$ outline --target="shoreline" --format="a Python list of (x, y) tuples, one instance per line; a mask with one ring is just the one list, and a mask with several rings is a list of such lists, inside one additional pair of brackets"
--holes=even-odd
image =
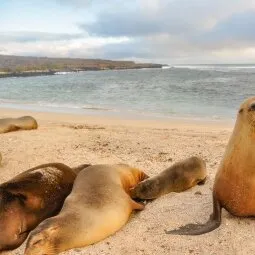
[(57, 104), (52, 103), (32, 102), (29, 103), (23, 102), (8, 101), (10, 100), (0, 99), (0, 109), (7, 109), (29, 111), (35, 112), (60, 113), (68, 114), (104, 117), (124, 119), (148, 120), (169, 121), (180, 121), (190, 122), (194, 121), (198, 122), (219, 123), (229, 122), (233, 123), (234, 119), (232, 115), (227, 117), (224, 115), (219, 113), (218, 115), (211, 116), (207, 116), (204, 114), (188, 114), (178, 113), (152, 112), (144, 110), (140, 111), (137, 109), (121, 109), (109, 107), (88, 105), (68, 104)]
[(221, 120), (215, 120), (184, 118), (156, 118), (145, 116), (142, 119), (132, 115), (128, 116), (116, 115), (102, 114), (77, 113), (53, 112), (33, 110), (25, 110), (2, 107), (0, 107), (0, 114), (1, 118), (13, 117), (17, 117), (21, 116), (30, 115), (42, 122), (44, 123), (49, 122), (56, 124), (63, 123), (90, 124), (95, 125), (135, 127), (151, 128), (166, 129), (190, 129), (190, 128), (198, 130), (205, 129), (208, 127), (217, 130), (232, 130), (234, 124), (234, 120), (229, 119)]
[(45, 76), (60, 75), (64, 74), (75, 73), (91, 71), (96, 71), (96, 72), (100, 71), (119, 70), (137, 70), (146, 68), (147, 69), (155, 69), (160, 68), (160, 69), (164, 66), (162, 65), (163, 66), (158, 66), (140, 67), (120, 68), (112, 68), (107, 69), (107, 68), (102, 69), (98, 68), (87, 68), (80, 70), (62, 70), (46, 71), (40, 70), (36, 71), (18, 72), (12, 72), (8, 73), (0, 72), (0, 78), (24, 78), (28, 77)]

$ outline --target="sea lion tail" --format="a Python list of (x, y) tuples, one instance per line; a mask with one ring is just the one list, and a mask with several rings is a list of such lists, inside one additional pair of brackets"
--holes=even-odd
[(90, 164), (82, 164), (76, 167), (72, 168), (72, 171), (76, 174), (77, 174), (82, 170), (92, 165)]
[(214, 195), (213, 200), (213, 214), (211, 215), (209, 220), (204, 224), (188, 224), (177, 229), (168, 231), (166, 229), (165, 232), (166, 234), (183, 235), (199, 235), (210, 232), (214, 230), (220, 226), (221, 222), (221, 206), (218, 200), (217, 200)]

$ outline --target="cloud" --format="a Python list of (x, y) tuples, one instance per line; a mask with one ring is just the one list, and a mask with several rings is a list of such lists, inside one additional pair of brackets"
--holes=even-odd
[(193, 48), (199, 49), (202, 53), (203, 50), (205, 53), (209, 51), (220, 51), (233, 50), (237, 51), (243, 49), (251, 48), (255, 46), (255, 34), (253, 33), (255, 25), (255, 11), (250, 10), (243, 12), (238, 12), (231, 15), (225, 19), (221, 20), (211, 28), (203, 31), (199, 33), (195, 33), (186, 38), (189, 42), (190, 46)]
[(222, 21), (215, 25), (212, 30), (208, 32), (206, 36), (207, 40), (211, 40), (213, 42), (221, 40), (249, 41), (253, 43), (254, 43), (255, 39), (255, 35), (254, 31), (255, 25), (255, 10), (250, 10), (248, 11), (239, 13), (235, 13), (229, 17), (225, 20)]
[(154, 34), (159, 34), (167, 32), (177, 34), (181, 33), (186, 32), (191, 29), (191, 25), (187, 22), (185, 20), (181, 20), (178, 16), (174, 15), (168, 15), (162, 6), (153, 10), (151, 9), (151, 5), (145, 4), (145, 5), (140, 3), (140, 5), (128, 5), (122, 8), (117, 11), (113, 8), (109, 8), (100, 13), (99, 14), (95, 22), (82, 24), (81, 23), (80, 27), (91, 35), (96, 36), (106, 36), (104, 37), (113, 36), (117, 37), (120, 36), (127, 36), (131, 37), (146, 36)]
[(4, 43), (17, 42), (23, 43), (41, 41), (55, 41), (72, 40), (86, 37), (86, 35), (82, 34), (76, 34), (54, 33), (36, 32), (20, 31), (18, 32), (0, 32), (0, 43)]
[(128, 41), (130, 39), (122, 37), (124, 38), (86, 38), (76, 39), (68, 41), (68, 42), (64, 40), (60, 41), (38, 41), (34, 42), (34, 41), (23, 42), (15, 41), (8, 43), (8, 47), (5, 48), (6, 44), (0, 41), (0, 49), (3, 48), (3, 54), (10, 55), (38, 56), (59, 57), (93, 58), (96, 56), (101, 57), (96, 53), (103, 47), (108, 44), (113, 45)]
[[(57, 0), (60, 10), (68, 9), (69, 16), (65, 16), (64, 24), (72, 28), (70, 33), (52, 33), (45, 33), (36, 31), (18, 32), (0, 32), (0, 47), (5, 49), (4, 54), (10, 54), (52, 56), (101, 58), (120, 59), (134, 59), (144, 61), (170, 63), (212, 62), (245, 61), (255, 61), (254, 45), (255, 37), (254, 29), (255, 25), (255, 2), (251, 0), (135, 0), (126, 1), (118, 0), (105, 1), (90, 0)], [(60, 24), (59, 31), (68, 31), (62, 29)], [(58, 23), (61, 24), (61, 16), (59, 18)]]
[(71, 5), (81, 7), (85, 7), (89, 6), (95, 2), (95, 0), (57, 0), (57, 1), (60, 5), (63, 4)]
[(123, 59), (144, 62), (152, 62), (174, 64), (184, 64), (219, 63), (254, 63), (255, 59), (255, 47), (225, 47), (212, 49), (207, 46), (205, 47), (191, 45), (182, 41), (180, 43), (170, 40), (169, 44), (167, 40), (163, 45), (161, 41), (157, 43), (153, 40), (150, 42), (145, 43), (141, 39), (140, 41), (136, 41), (113, 45), (105, 45), (98, 48), (94, 54), (99, 57), (110, 59)]
[(187, 33), (191, 31), (192, 28), (189, 23), (176, 21), (173, 17), (166, 20), (163, 17), (156, 20), (154, 18), (144, 17), (132, 16), (132, 14), (122, 14), (121, 12), (113, 16), (108, 13), (102, 14), (101, 18), (101, 22), (97, 22), (90, 24), (84, 24), (79, 26), (93, 36), (103, 36), (105, 37), (112, 36), (116, 37), (121, 36), (137, 37), (163, 33), (180, 34)]
[(129, 36), (131, 37), (146, 36), (165, 33), (173, 35), (179, 35), (197, 33), (213, 26), (220, 20), (226, 18), (234, 12), (237, 11), (241, 11), (255, 6), (255, 4), (250, 0), (225, 0), (223, 3), (222, 0), (217, 0), (213, 1), (209, 0), (152, 0), (131, 0), (122, 7), (117, 10), (111, 5), (106, 6), (97, 16), (96, 22), (90, 23), (85, 23), (80, 25), (80, 27), (92, 35), (101, 36)]
[(255, 2), (250, 0), (217, 0), (213, 1), (209, 0), (138, 0), (136, 1), (131, 1), (124, 7), (118, 10), (108, 7), (98, 14), (97, 18), (94, 22), (81, 24), (80, 28), (87, 32), (92, 36), (115, 37), (126, 36), (133, 40), (117, 45), (105, 45), (100, 49), (100, 53), (105, 57), (110, 58), (138, 58), (146, 60), (157, 59), (164, 62), (187, 61), (193, 62), (198, 60), (203, 62), (212, 60), (219, 61), (225, 61), (222, 59), (238, 59), (238, 55), (242, 60), (254, 58), (254, 45), (255, 33), (253, 33), (255, 25)]

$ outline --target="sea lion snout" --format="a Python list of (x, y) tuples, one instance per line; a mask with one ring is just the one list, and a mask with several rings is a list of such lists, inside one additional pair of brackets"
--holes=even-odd
[[(56, 246), (58, 242), (57, 238), (59, 227), (58, 225), (49, 226), (51, 220), (48, 219), (41, 223), (36, 229), (32, 231), (28, 239), (25, 250), (25, 255), (46, 255), (51, 254), (49, 255), (54, 255), (59, 253), (58, 250), (57, 246)], [(45, 227), (45, 229), (42, 228)]]
[(0, 229), (1, 227), (0, 236), (1, 234), (0, 241), (0, 254), (2, 251), (11, 250), (12, 250), (18, 247), (24, 242), (27, 237), (28, 233), (27, 232), (21, 233), (20, 234), (20, 229), (15, 227), (15, 220), (17, 219), (14, 219), (14, 222), (10, 222), (10, 223), (8, 226), (8, 227), (3, 224), (2, 223)]
[(158, 193), (160, 193), (160, 185), (161, 187), (159, 180), (155, 178), (151, 178), (144, 181), (143, 181), (139, 183), (133, 188), (130, 191), (131, 198), (136, 199), (154, 199), (156, 198)]
[(24, 214), (22, 210), (23, 209), (18, 198), (7, 192), (0, 190), (0, 252), (5, 250), (9, 250), (14, 249), (21, 245), (26, 238), (28, 233), (25, 233), (26, 223), (26, 219)]

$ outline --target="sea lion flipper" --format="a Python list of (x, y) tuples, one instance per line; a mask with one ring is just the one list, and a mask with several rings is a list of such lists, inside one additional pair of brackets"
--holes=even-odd
[(11, 124), (9, 127), (9, 131), (16, 131), (22, 128), (20, 128), (20, 127), (14, 124)]
[(197, 185), (204, 185), (206, 183), (207, 177), (206, 177), (203, 179), (198, 181)]
[(76, 167), (72, 168), (72, 171), (76, 174), (77, 174), (82, 170), (92, 165), (90, 164), (83, 164), (81, 165), (80, 165)]
[(167, 234), (186, 235), (199, 235), (210, 232), (219, 227), (221, 223), (221, 206), (218, 200), (213, 195), (213, 214), (211, 215), (209, 220), (204, 224), (188, 224), (177, 229), (168, 231), (166, 229), (165, 232)]
[(131, 203), (133, 211), (134, 210), (142, 210), (146, 207), (145, 206), (143, 203), (139, 202), (137, 202), (131, 199)]
[(168, 231), (165, 230), (166, 235), (167, 234), (182, 235), (199, 235), (210, 232), (219, 227), (220, 226), (220, 222), (213, 220), (210, 219), (207, 223), (203, 224), (188, 224), (177, 229)]

